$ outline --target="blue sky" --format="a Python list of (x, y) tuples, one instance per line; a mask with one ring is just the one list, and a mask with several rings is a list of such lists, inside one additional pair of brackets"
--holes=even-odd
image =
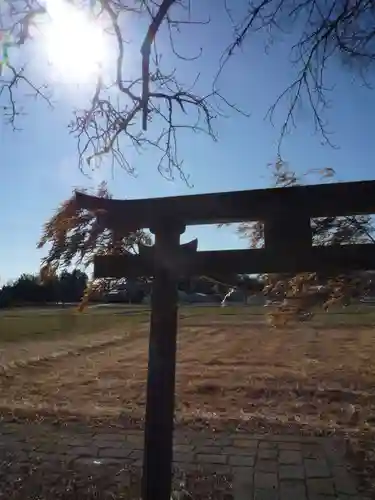
[[(238, 105), (252, 114), (248, 119), (232, 112), (215, 124), (218, 139), (216, 143), (205, 137), (184, 135), (179, 144), (180, 155), (184, 160), (184, 168), (194, 186), (190, 188), (177, 178), (175, 182), (165, 181), (156, 170), (155, 157), (151, 150), (133, 160), (138, 173), (134, 179), (118, 168), (112, 173), (107, 164), (94, 173), (91, 179), (79, 172), (75, 139), (68, 134), (67, 126), (74, 106), (88, 98), (90, 89), (82, 85), (78, 91), (73, 84), (63, 81), (55, 82), (56, 102), (55, 109), (51, 111), (41, 102), (19, 96), (27, 114), (17, 122), (23, 130), (16, 133), (2, 123), (0, 127), (1, 168), (0, 197), (1, 201), (0, 228), (2, 236), (0, 246), (0, 282), (15, 278), (22, 272), (37, 272), (43, 252), (36, 250), (36, 243), (41, 233), (42, 226), (60, 202), (69, 197), (74, 187), (91, 187), (106, 179), (115, 197), (138, 198), (268, 187), (270, 180), (266, 165), (275, 160), (281, 121), (287, 110), (286, 104), (279, 106), (274, 126), (264, 118), (268, 108), (293, 77), (293, 71), (288, 61), (287, 45), (283, 42), (276, 46), (266, 56), (260, 39), (251, 39), (239, 55), (230, 62), (220, 82), (221, 91)], [(298, 113), (297, 126), (284, 141), (282, 154), (293, 168), (301, 172), (313, 168), (331, 167), (335, 169), (339, 180), (373, 179), (375, 144), (373, 133), (373, 118), (375, 114), (375, 97), (373, 92), (363, 88), (346, 70), (334, 65), (329, 76), (336, 89), (330, 94), (331, 106), (327, 115), (337, 149), (322, 145), (320, 137), (315, 134), (308, 108), (303, 105)], [(177, 64), (182, 80), (193, 79), (195, 72), (201, 72), (200, 83), (202, 90), (206, 90), (217, 67), (218, 56), (229, 35), (228, 22), (219, 10), (212, 25), (191, 27), (183, 32), (178, 47), (186, 53), (194, 54), (201, 45), (205, 48), (202, 59), (191, 63)], [(200, 249), (240, 248), (247, 244), (239, 239), (232, 228), (223, 229), (194, 227), (185, 232), (183, 240), (198, 236)], [(48, 77), (49, 68), (41, 63), (40, 47), (31, 47), (28, 57), (32, 54), (37, 78)], [(129, 71), (138, 72), (140, 65), (137, 49), (128, 56)], [(128, 24), (127, 28), (134, 41), (143, 36), (139, 27)], [(204, 17), (209, 6), (209, 0), (200, 10), (199, 15)], [(160, 44), (163, 50), (165, 41), (161, 33)]]

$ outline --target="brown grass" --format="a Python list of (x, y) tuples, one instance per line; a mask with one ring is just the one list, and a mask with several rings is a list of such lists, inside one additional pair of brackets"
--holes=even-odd
[[(314, 328), (311, 323), (280, 330), (270, 329), (260, 322), (242, 321), (233, 317), (230, 324), (228, 320), (211, 327), (190, 318), (182, 323), (179, 334), (176, 401), (178, 417), (188, 419), (211, 419), (273, 422), (300, 426), (315, 430), (362, 428), (371, 429), (375, 424), (375, 354), (374, 329), (369, 327), (347, 328)], [(5, 367), (0, 377), (0, 406), (12, 410), (19, 408), (35, 412), (41, 410), (105, 417), (116, 417), (124, 413), (140, 418), (144, 415), (147, 360), (147, 326), (128, 326), (128, 334), (119, 337), (114, 331), (95, 336), (97, 343), (88, 345), (82, 340), (68, 349), (60, 357), (52, 358), (52, 348), (39, 360), (34, 359), (24, 366)], [(23, 343), (16, 343), (8, 360), (19, 359)], [(38, 350), (38, 343), (34, 342), (33, 350)], [(353, 413), (354, 406), (360, 410)]]
[(44, 308), (14, 309), (0, 311), (0, 344), (8, 343), (47, 340), (59, 340), (83, 334), (90, 334), (113, 328), (131, 324), (137, 324), (148, 321), (149, 311), (143, 308), (143, 310), (129, 307), (120, 307), (113, 310), (109, 308), (90, 308), (82, 313), (77, 312), (77, 307), (57, 308), (51, 307)]

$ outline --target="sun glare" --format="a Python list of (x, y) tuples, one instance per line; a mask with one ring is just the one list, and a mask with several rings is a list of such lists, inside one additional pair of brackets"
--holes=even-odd
[(46, 8), (50, 19), (43, 29), (45, 42), (45, 48), (49, 62), (60, 77), (67, 81), (77, 83), (87, 83), (97, 74), (105, 58), (105, 39), (103, 31), (98, 23), (90, 19), (90, 12), (89, 7), (84, 11), (63, 0), (46, 0)]

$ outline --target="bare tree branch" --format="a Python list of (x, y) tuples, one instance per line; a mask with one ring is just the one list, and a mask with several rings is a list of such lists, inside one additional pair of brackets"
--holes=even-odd
[(272, 42), (278, 34), (282, 35), (284, 46), (289, 42), (291, 67), (295, 69), (295, 76), (289, 85), (281, 94), (269, 110), (268, 116), (272, 121), (275, 110), (282, 101), (287, 101), (288, 110), (281, 128), (279, 147), (290, 127), (295, 125), (294, 120), (298, 103), (306, 102), (311, 110), (316, 130), (320, 133), (324, 141), (332, 146), (327, 122), (324, 115), (330, 104), (327, 95), (331, 89), (326, 83), (329, 71), (334, 63), (334, 58), (339, 59), (352, 70), (356, 69), (367, 85), (366, 73), (374, 69), (375, 53), (375, 4), (370, 0), (248, 0), (244, 5), (243, 15), (239, 22), (234, 21), (231, 11), (227, 9), (228, 16), (233, 26), (233, 40), (224, 52), (215, 82), (217, 82), (228, 61), (245, 42), (252, 37), (266, 34)]
[[(183, 26), (188, 29), (189, 25), (208, 24), (211, 19), (192, 19), (190, 0), (97, 0), (98, 7), (92, 14), (92, 22), (102, 23), (106, 34), (115, 44), (115, 66), (113, 75), (104, 74), (104, 70), (98, 72), (96, 84), (88, 106), (75, 110), (69, 130), (77, 139), (79, 165), (82, 170), (87, 163), (96, 166), (103, 157), (110, 157), (113, 165), (119, 165), (132, 175), (136, 168), (125, 152), (128, 145), (138, 153), (153, 147), (159, 156), (157, 163), (159, 171), (170, 180), (177, 173), (186, 181), (186, 176), (182, 169), (182, 159), (178, 157), (178, 137), (188, 131), (197, 133), (204, 132), (215, 141), (214, 124), (216, 118), (225, 116), (225, 110), (242, 111), (218, 90), (219, 79), (229, 60), (250, 36), (266, 36), (270, 44), (279, 34), (290, 47), (290, 63), (295, 72), (290, 83), (269, 109), (268, 116), (271, 121), (279, 104), (286, 99), (288, 108), (281, 127), (280, 142), (294, 123), (300, 103), (306, 103), (311, 110), (316, 129), (327, 143), (333, 146), (325, 113), (330, 104), (329, 70), (335, 59), (340, 59), (352, 70), (356, 69), (369, 86), (367, 77), (375, 61), (375, 6), (371, 0), (252, 0), (235, 4), (222, 0), (233, 30), (233, 40), (224, 51), (212, 92), (207, 92), (198, 74), (191, 76), (192, 84), (181, 79), (181, 70), (166, 69), (162, 55), (157, 48), (158, 38), (162, 31), (169, 40), (168, 54), (184, 64), (199, 58), (204, 48), (188, 56), (177, 51), (175, 42)], [(15, 128), (17, 119), (26, 111), (19, 103), (20, 99), (29, 93), (46, 101), (51, 105), (52, 89), (45, 84), (37, 86), (27, 64), (19, 68), (12, 63), (0, 77), (0, 101), (6, 121)], [(15, 47), (25, 47), (35, 34), (41, 19), (48, 19), (48, 4), (41, 0), (3, 0), (0, 6), (0, 30), (11, 34)], [(127, 42), (124, 32), (124, 23), (129, 17), (145, 31), (143, 44), (135, 49), (141, 50), (141, 63), (135, 76), (127, 77), (125, 55)], [(77, 10), (87, 8), (85, 0), (63, 0)], [(212, 18), (216, 13), (216, 5), (212, 10)], [(213, 43), (221, 43), (217, 36)]]
[[(95, 169), (106, 156), (111, 159), (113, 168), (117, 164), (131, 174), (135, 173), (135, 165), (126, 155), (126, 146), (130, 145), (135, 152), (140, 153), (152, 147), (158, 153), (157, 168), (164, 177), (172, 180), (177, 172), (184, 181), (188, 183), (188, 178), (182, 168), (182, 159), (178, 154), (178, 137), (187, 132), (203, 133), (215, 140), (214, 121), (219, 116), (224, 116), (225, 108), (240, 111), (218, 92), (202, 93), (197, 89), (200, 85), (199, 74), (189, 80), (193, 83), (181, 82), (175, 70), (166, 72), (163, 68), (156, 44), (158, 32), (162, 28), (169, 37), (171, 54), (182, 61), (192, 61), (199, 57), (201, 53), (188, 57), (179, 54), (175, 47), (174, 37), (181, 27), (191, 24), (207, 24), (207, 20), (191, 19), (190, 0), (144, 0), (137, 2), (130, 0), (98, 0), (99, 7), (93, 15), (95, 20), (103, 22), (106, 26), (105, 32), (115, 43), (116, 56), (113, 80), (108, 81), (109, 75), (99, 71), (96, 78), (96, 84), (88, 106), (73, 111), (73, 118), (69, 125), (69, 130), (77, 139), (79, 166), (82, 170), (88, 165)], [(12, 34), (16, 46), (24, 45), (31, 39), (41, 17), (49, 16), (48, 9), (37, 0), (6, 0), (9, 13), (0, 16), (4, 30)], [(13, 92), (22, 83), (29, 86), (37, 97), (41, 97), (51, 105), (52, 89), (45, 85), (35, 86), (26, 66), (19, 70), (9, 67), (0, 82), (0, 98), (5, 102), (4, 115), (14, 127), (18, 117), (25, 109), (16, 107), (21, 97)], [(143, 26), (146, 21), (148, 27), (141, 47), (142, 61), (138, 76), (131, 78), (126, 77), (125, 44), (123, 20), (130, 15)], [(142, 118), (142, 127), (138, 126), (138, 118)], [(85, 7), (76, 4), (77, 9)]]
[(144, 41), (141, 48), (142, 60), (142, 108), (143, 112), (142, 123), (143, 130), (147, 131), (147, 121), (148, 109), (149, 95), (150, 61), (151, 47), (157, 33), (163, 20), (166, 16), (169, 9), (176, 0), (163, 0), (158, 10), (156, 15), (152, 20), (147, 31)]

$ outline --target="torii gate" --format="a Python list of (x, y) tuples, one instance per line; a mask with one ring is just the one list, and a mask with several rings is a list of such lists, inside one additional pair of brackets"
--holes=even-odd
[[(375, 253), (373, 245), (364, 244), (320, 247), (312, 246), (311, 217), (355, 215), (375, 213), (375, 181), (356, 182), (223, 193), (136, 200), (122, 200), (99, 198), (76, 192), (77, 207), (95, 212), (102, 226), (122, 234), (148, 227), (155, 236), (154, 247), (141, 247), (139, 255), (97, 255), (94, 261), (94, 276), (115, 278), (145, 276), (154, 276), (152, 292), (146, 410), (144, 440), (143, 485), (142, 492), (143, 500), (170, 500), (171, 480), (177, 325), (177, 280), (180, 275), (211, 275), (223, 270), (230, 273), (276, 273), (280, 272), (364, 270), (375, 269)], [(180, 246), (180, 236), (185, 230), (186, 225), (210, 224), (255, 220), (264, 221), (265, 248), (253, 250), (197, 251), (197, 240)]]

